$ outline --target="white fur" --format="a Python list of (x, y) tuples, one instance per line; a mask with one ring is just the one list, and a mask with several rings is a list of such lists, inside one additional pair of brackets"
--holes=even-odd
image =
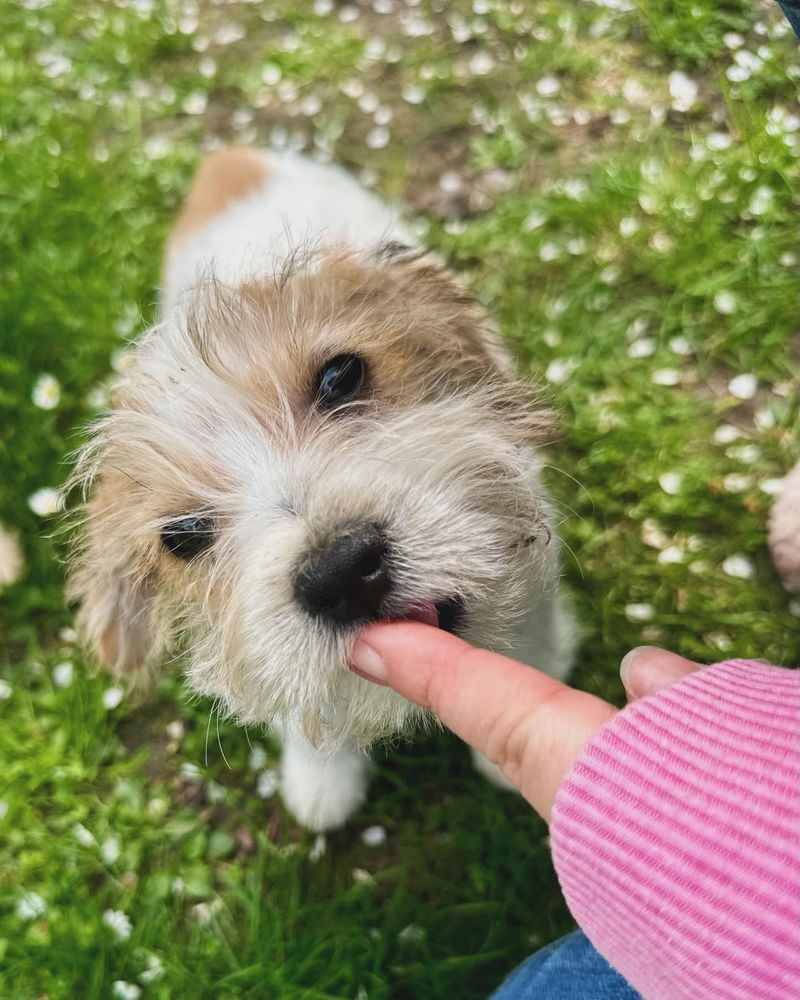
[(241, 281), (280, 271), (289, 255), (297, 246), (336, 243), (365, 248), (390, 239), (412, 244), (412, 238), (395, 210), (360, 186), (348, 173), (338, 166), (319, 164), (302, 156), (270, 152), (263, 154), (267, 175), (262, 185), (250, 195), (234, 202), (204, 226), (181, 241), (178, 248), (168, 256), (162, 302), (165, 313), (177, 301), (181, 293), (196, 286), (200, 278), (211, 272), (223, 283), (234, 286)]

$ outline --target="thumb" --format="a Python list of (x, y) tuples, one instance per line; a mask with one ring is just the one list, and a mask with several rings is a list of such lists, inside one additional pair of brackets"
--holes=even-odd
[(641, 646), (630, 650), (620, 663), (621, 679), (630, 702), (654, 694), (680, 679), (700, 669), (702, 665), (657, 647)]
[(556, 792), (584, 743), (617, 711), (612, 706), (591, 695), (574, 690), (539, 671), (511, 659), (476, 648), (453, 635), (424, 624), (412, 622), (388, 622), (369, 626), (359, 636), (349, 657), (352, 669), (364, 678), (389, 686), (409, 700), (434, 712), (445, 725), (496, 763), (539, 813), (548, 820)]

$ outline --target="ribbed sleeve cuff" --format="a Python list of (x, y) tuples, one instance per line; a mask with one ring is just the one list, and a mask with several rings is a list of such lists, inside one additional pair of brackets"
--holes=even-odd
[(552, 816), (551, 839), (554, 862), (570, 912), (597, 949), (648, 1000), (787, 1000), (800, 996), (800, 672), (734, 659), (698, 671), (657, 694), (628, 706), (606, 723), (584, 749), (558, 792)]

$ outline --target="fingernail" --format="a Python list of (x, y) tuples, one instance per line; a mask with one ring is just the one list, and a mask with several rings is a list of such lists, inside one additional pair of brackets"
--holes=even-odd
[(623, 686), (628, 694), (634, 694), (632, 686), (632, 669), (635, 662), (641, 654), (655, 648), (643, 645), (631, 649), (623, 658), (620, 664), (620, 675)]
[(356, 673), (366, 679), (386, 686), (387, 680), (386, 668), (382, 658), (376, 650), (362, 639), (358, 639), (351, 650), (350, 657), (350, 668)]

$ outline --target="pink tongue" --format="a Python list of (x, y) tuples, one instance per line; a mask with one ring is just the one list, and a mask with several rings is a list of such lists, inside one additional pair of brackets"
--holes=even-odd
[(434, 602), (425, 602), (413, 608), (406, 612), (402, 617), (406, 620), (413, 620), (437, 627), (439, 626), (438, 614)]

